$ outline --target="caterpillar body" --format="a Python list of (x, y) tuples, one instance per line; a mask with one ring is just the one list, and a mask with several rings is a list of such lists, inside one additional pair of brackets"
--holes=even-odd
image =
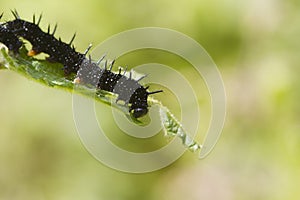
[[(63, 42), (60, 38), (58, 39), (54, 36), (57, 26), (50, 33), (50, 25), (45, 33), (39, 26), (42, 16), (36, 21), (35, 15), (33, 15), (33, 22), (29, 22), (25, 20), (21, 19), (17, 11), (11, 11), (15, 18), (14, 20), (8, 21), (0, 25), (0, 42), (7, 46), (9, 50), (16, 54), (17, 54), (23, 43), (21, 39), (22, 38), (30, 42), (32, 46), (32, 49), (28, 51), (28, 56), (33, 56), (43, 52), (49, 55), (46, 59), (46, 61), (60, 63), (63, 65), (63, 70), (66, 77), (74, 74), (76, 75), (75, 82), (86, 85), (90, 85), (94, 87), (98, 90), (103, 90), (117, 94), (117, 101), (122, 100), (129, 106), (129, 114), (135, 118), (140, 118), (148, 113), (148, 96), (157, 93), (162, 92), (162, 90), (154, 91), (148, 91), (149, 86), (145, 87), (138, 82), (146, 76), (143, 76), (137, 80), (133, 79), (130, 71), (129, 76), (125, 76), (126, 70), (122, 71), (120, 68), (117, 74), (112, 71), (114, 63), (114, 59), (111, 63), (108, 68), (106, 60), (104, 68), (100, 68), (99, 63), (105, 58), (103, 57), (97, 62), (93, 61), (90, 56), (86, 56), (91, 47), (91, 44), (84, 53), (77, 52), (75, 48), (72, 44), (76, 35), (74, 35), (69, 43)], [(3, 14), (0, 17), (1, 20)]]

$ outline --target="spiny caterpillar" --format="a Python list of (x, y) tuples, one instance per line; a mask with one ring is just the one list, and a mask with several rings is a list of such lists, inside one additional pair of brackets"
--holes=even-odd
[[(163, 91), (161, 90), (150, 92), (148, 90), (149, 86), (147, 87), (142, 86), (139, 82), (143, 77), (136, 80), (132, 78), (131, 72), (129, 73), (129, 77), (125, 76), (126, 70), (122, 73), (120, 68), (118, 73), (114, 73), (112, 70), (114, 63), (113, 59), (108, 69), (107, 65), (107, 61), (105, 61), (105, 67), (100, 69), (99, 64), (105, 58), (103, 57), (95, 63), (91, 58), (86, 56), (91, 47), (91, 44), (84, 53), (78, 53), (72, 43), (76, 35), (74, 35), (69, 43), (63, 42), (60, 38), (58, 39), (54, 37), (57, 27), (56, 25), (50, 34), (50, 26), (48, 26), (47, 32), (43, 32), (39, 26), (42, 16), (41, 14), (36, 23), (35, 15), (33, 15), (33, 23), (21, 19), (17, 11), (11, 11), (15, 18), (14, 20), (0, 24), (0, 42), (7, 46), (9, 50), (16, 54), (17, 54), (23, 43), (20, 37), (30, 42), (33, 48), (28, 52), (27, 56), (34, 56), (40, 53), (45, 53), (49, 55), (46, 59), (46, 61), (60, 63), (64, 66), (63, 68), (65, 76), (67, 77), (73, 74), (76, 74), (75, 82), (78, 83), (95, 87), (98, 91), (103, 90), (117, 94), (117, 101), (122, 100), (129, 106), (129, 113), (135, 118), (142, 117), (148, 113), (148, 105), (147, 100), (149, 95), (161, 92)], [(3, 14), (1, 14), (0, 19), (1, 19)]]

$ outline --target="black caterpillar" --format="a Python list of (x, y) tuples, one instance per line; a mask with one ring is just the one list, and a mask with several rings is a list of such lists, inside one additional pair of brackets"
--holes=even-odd
[[(28, 52), (27, 56), (33, 56), (43, 52), (49, 55), (49, 57), (45, 59), (51, 62), (62, 63), (65, 76), (76, 74), (75, 82), (78, 83), (92, 86), (97, 88), (97, 90), (102, 90), (118, 94), (117, 101), (122, 100), (129, 106), (129, 113), (135, 118), (141, 117), (147, 114), (148, 110), (148, 105), (147, 100), (149, 95), (163, 91), (161, 90), (151, 92), (147, 91), (149, 87), (144, 87), (138, 83), (143, 77), (137, 80), (132, 79), (130, 71), (129, 77), (125, 76), (126, 70), (122, 73), (120, 68), (118, 74), (111, 71), (114, 63), (114, 59), (107, 69), (107, 60), (105, 63), (105, 68), (103, 69), (99, 67), (99, 63), (105, 58), (103, 57), (97, 62), (93, 62), (91, 58), (86, 58), (86, 55), (91, 47), (91, 44), (84, 53), (78, 53), (72, 44), (75, 37), (75, 33), (74, 35), (68, 44), (61, 41), (61, 39), (56, 39), (54, 36), (57, 26), (56, 25), (51, 34), (49, 25), (46, 33), (41, 30), (39, 26), (42, 17), (41, 15), (36, 23), (35, 16), (33, 14), (33, 22), (29, 22), (21, 19), (17, 11), (12, 11), (15, 19), (0, 25), (0, 42), (7, 46), (9, 50), (16, 54), (17, 54), (20, 48), (23, 44), (20, 38), (23, 38), (31, 43), (32, 49)], [(0, 17), (1, 18), (3, 14)]]

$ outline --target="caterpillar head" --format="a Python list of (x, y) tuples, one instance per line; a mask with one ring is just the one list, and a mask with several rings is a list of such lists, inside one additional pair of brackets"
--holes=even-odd
[(129, 110), (131, 116), (135, 117), (133, 118), (138, 118), (142, 117), (148, 113), (148, 105), (147, 100), (149, 95), (162, 92), (162, 90), (155, 91), (151, 92), (149, 92), (146, 90), (150, 87), (149, 86), (145, 88), (143, 87), (138, 88), (134, 93), (135, 94), (131, 96), (130, 103), (132, 103)]
[(146, 107), (139, 107), (133, 108), (131, 107), (129, 111), (130, 111), (131, 116), (135, 117), (133, 118), (138, 118), (142, 117), (148, 113), (148, 108)]

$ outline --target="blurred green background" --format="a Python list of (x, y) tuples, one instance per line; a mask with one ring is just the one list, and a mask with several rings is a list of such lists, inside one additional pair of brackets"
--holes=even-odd
[[(158, 171), (146, 174), (127, 174), (108, 168), (97, 161), (85, 150), (77, 134), (73, 120), (71, 94), (42, 86), (10, 71), (0, 71), (0, 200), (77, 199), (126, 199), (197, 200), (201, 199), (220, 200), (242, 199), (246, 200), (261, 199), (265, 200), (288, 199), (300, 199), (300, 169), (300, 107), (298, 103), (300, 95), (299, 63), (300, 3), (296, 0), (255, 0), (235, 1), (231, 0), (189, 1), (155, 0), (150, 1), (90, 0), (85, 1), (75, 0), (57, 1), (31, 0), (33, 1), (0, 0), (1, 11), (5, 12), (4, 19), (9, 20), (13, 18), (9, 10), (16, 8), (24, 19), (31, 20), (33, 13), (43, 13), (44, 17), (41, 26), (45, 29), (48, 23), (59, 24), (56, 36), (60, 36), (67, 42), (76, 30), (75, 46), (82, 52), (90, 42), (97, 44), (114, 34), (136, 27), (155, 26), (169, 28), (182, 32), (198, 41), (210, 54), (218, 66), (224, 79), (227, 95), (227, 118), (222, 136), (213, 152), (204, 160), (197, 160), (197, 155), (187, 152), (176, 162), (168, 167)], [(125, 60), (130, 65), (152, 60), (144, 56)], [(172, 57), (166, 56), (161, 62), (172, 63)], [(208, 106), (203, 102), (204, 110), (209, 110)]]

